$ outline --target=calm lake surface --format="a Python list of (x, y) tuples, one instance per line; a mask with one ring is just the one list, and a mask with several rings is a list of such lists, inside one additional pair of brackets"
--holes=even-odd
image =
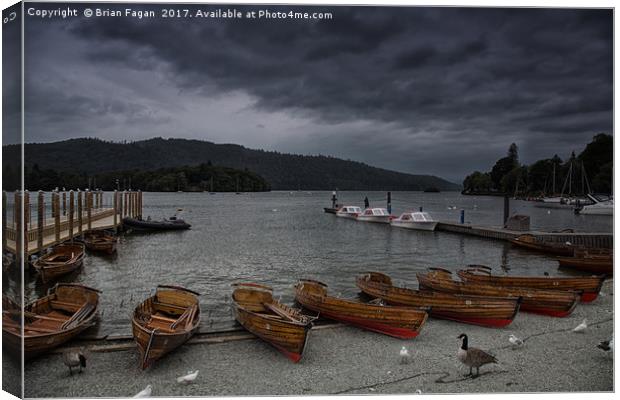
[[(88, 254), (81, 272), (64, 280), (83, 283), (102, 290), (101, 300), (103, 312), (98, 334), (131, 334), (130, 316), (135, 305), (148, 296), (158, 284), (179, 284), (201, 293), (203, 329), (225, 329), (234, 326), (230, 305), (231, 283), (250, 281), (273, 286), (275, 296), (290, 304), (293, 300), (293, 285), (298, 278), (311, 278), (326, 282), (333, 294), (353, 297), (358, 293), (354, 281), (356, 275), (369, 270), (377, 270), (390, 274), (397, 285), (417, 286), (415, 273), (431, 266), (441, 266), (454, 270), (466, 264), (486, 264), (501, 271), (500, 266), (514, 274), (540, 274), (544, 271), (561, 275), (569, 273), (557, 269), (557, 262), (551, 257), (513, 248), (508, 243), (441, 232), (421, 232), (392, 228), (388, 225), (364, 223), (340, 218), (323, 212), (323, 207), (330, 206), (331, 192), (300, 192), (296, 191), (242, 194), (174, 193), (144, 193), (144, 217), (149, 215), (154, 219), (172, 215), (178, 207), (184, 210), (182, 217), (192, 224), (192, 230), (149, 234), (128, 233), (121, 235), (117, 256), (109, 257)], [(435, 193), (392, 192), (392, 214), (422, 207), (439, 221), (459, 222), (460, 209), (465, 209), (465, 222), (494, 226), (502, 225), (503, 198), (463, 196), (456, 192)], [(585, 232), (613, 232), (613, 218), (608, 216), (578, 216), (570, 209), (552, 209), (535, 207), (535, 203), (512, 200), (511, 213), (530, 214), (532, 229), (555, 230), (570, 228)], [(339, 192), (339, 203), (362, 206), (364, 197), (368, 195), (371, 205), (385, 207), (385, 192)], [(34, 280), (35, 274), (31, 274), (26, 290), (27, 301), (43, 295), (47, 289)]]

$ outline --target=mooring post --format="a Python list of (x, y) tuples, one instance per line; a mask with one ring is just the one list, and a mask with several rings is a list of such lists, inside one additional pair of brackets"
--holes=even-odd
[(92, 216), (93, 194), (91, 191), (87, 191), (86, 194), (86, 199), (87, 219), (87, 231), (91, 231), (92, 227)]
[(419, 212), (423, 212), (423, 208), (421, 205), (419, 208)]
[(77, 203), (77, 207), (78, 227), (78, 234), (81, 235), (83, 230), (83, 206), (82, 197), (83, 197), (82, 193), (78, 188)]
[(7, 195), (5, 191), (3, 191), (2, 194), (2, 246), (3, 250), (7, 250)]
[(509, 203), (509, 196), (506, 194), (504, 197), (504, 205), (503, 222), (503, 226), (505, 226), (509, 217), (509, 208), (510, 210)]
[(66, 216), (67, 208), (67, 198), (66, 193), (63, 188), (62, 197), (62, 213), (65, 217)]
[(391, 192), (387, 192), (387, 208), (388, 214), (392, 215), (391, 214), (391, 208), (392, 210), (391, 203)]
[(43, 250), (43, 240), (45, 220), (45, 213), (44, 215), (45, 207), (44, 192), (40, 190), (38, 192), (37, 217), (37, 253), (42, 256)]
[(69, 218), (68, 216), (69, 222), (69, 236), (71, 241), (73, 242), (74, 232), (74, 194), (73, 190), (70, 190), (69, 195)]
[(53, 194), (53, 198), (55, 199), (53, 203), (54, 217), (55, 243), (60, 243), (60, 233), (61, 235), (60, 228), (60, 196), (58, 192), (54, 192)]
[(16, 264), (21, 266), (22, 254), (23, 233), (22, 226), (22, 206), (21, 197), (19, 191), (16, 191), (15, 194), (14, 213), (15, 217), (15, 248)]
[(466, 210), (462, 209), (460, 211), (460, 224), (464, 224), (465, 218), (465, 211)]
[(24, 251), (25, 259), (27, 259), (28, 253), (29, 238), (29, 234), (28, 229), (30, 225), (30, 209), (29, 192), (24, 190), (24, 246)]

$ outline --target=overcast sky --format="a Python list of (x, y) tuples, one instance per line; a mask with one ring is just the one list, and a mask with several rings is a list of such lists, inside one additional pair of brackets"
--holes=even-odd
[[(158, 136), (191, 138), (284, 152), (331, 155), (405, 172), (434, 174), (459, 183), (473, 170), (488, 170), (513, 141), (519, 146), (522, 163), (579, 150), (598, 132), (612, 133), (612, 13), (608, 10), (585, 10), (328, 7), (267, 6), (272, 11), (304, 10), (332, 12), (333, 20), (191, 19), (86, 18), (81, 15), (84, 8), (73, 4), (81, 17), (65, 19), (26, 18), (26, 142), (48, 142), (80, 137), (96, 137), (107, 140), (139, 140)], [(99, 4), (99, 8), (124, 9), (123, 5)], [(235, 6), (236, 10), (248, 11), (268, 8)], [(161, 9), (133, 4), (133, 10)], [(204, 10), (227, 9), (219, 6), (199, 6)], [(176, 4), (176, 8), (190, 8), (192, 15), (196, 7)], [(59, 8), (56, 3), (36, 7)]]

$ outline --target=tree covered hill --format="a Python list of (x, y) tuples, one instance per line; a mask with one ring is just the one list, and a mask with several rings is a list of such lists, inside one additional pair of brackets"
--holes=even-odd
[[(134, 170), (145, 171), (211, 163), (212, 165), (253, 172), (265, 179), (273, 190), (331, 190), (337, 188), (341, 190), (422, 190), (428, 187), (436, 187), (442, 190), (460, 190), (460, 186), (435, 176), (406, 174), (374, 167), (363, 163), (324, 156), (307, 156), (249, 149), (235, 144), (216, 144), (211, 142), (195, 140), (158, 138), (128, 143), (108, 142), (97, 139), (86, 138), (50, 143), (34, 143), (25, 145), (25, 162), (27, 168), (47, 169), (56, 171), (92, 175), (109, 172)], [(19, 145), (10, 145), (3, 148), (3, 167), (5, 176), (10, 175), (10, 169), (19, 164)]]

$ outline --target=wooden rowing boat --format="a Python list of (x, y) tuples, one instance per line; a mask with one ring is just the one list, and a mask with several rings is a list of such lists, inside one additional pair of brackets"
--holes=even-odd
[(340, 321), (366, 329), (399, 338), (407, 339), (416, 337), (429, 315), (424, 311), (406, 307), (386, 306), (363, 303), (356, 301), (341, 299), (327, 295), (327, 285), (313, 280), (300, 280), (295, 286), (295, 298), (303, 307), (318, 313), (324, 317)]
[(101, 230), (96, 231), (92, 231), (84, 235), (84, 242), (87, 249), (91, 251), (100, 252), (109, 254), (113, 254), (116, 250), (118, 241), (118, 237)]
[(298, 310), (283, 304), (273, 299), (271, 287), (252, 283), (233, 284), (235, 288), (232, 295), (236, 320), (246, 329), (255, 335), (273, 346), (294, 362), (300, 361), (307, 341), (307, 336), (312, 324), (313, 318), (304, 315)]
[(200, 322), (200, 308), (198, 298), (199, 294), (190, 290), (177, 286), (159, 285), (154, 296), (149, 297), (135, 308), (132, 319), (132, 332), (140, 353), (140, 365), (143, 370), (149, 367), (152, 363), (188, 340), (198, 329)]
[(385, 300), (388, 304), (412, 307), (430, 307), (429, 314), (433, 317), (477, 325), (493, 327), (501, 327), (509, 325), (513, 320), (519, 309), (520, 302), (519, 298), (505, 298), (474, 296), (464, 296), (431, 291), (422, 291), (393, 286), (390, 276), (377, 272), (368, 272), (357, 277), (356, 284), (367, 295)]
[(41, 278), (44, 283), (54, 280), (61, 276), (72, 272), (78, 269), (83, 265), (83, 261), (85, 256), (84, 251), (84, 245), (80, 243), (67, 243), (55, 246), (51, 252), (39, 258), (32, 264), (39, 273)]
[(492, 275), (491, 268), (480, 265), (470, 265), (467, 269), (458, 271), (457, 274), (465, 282), (479, 283), (488, 285), (492, 285), (514, 287), (520, 287), (549, 290), (563, 290), (582, 291), (580, 300), (583, 302), (590, 302), (596, 299), (602, 287), (605, 277), (604, 275), (581, 277), (538, 276), (504, 276)]
[(514, 239), (508, 239), (511, 243), (517, 246), (528, 249), (561, 256), (572, 256), (575, 248), (570, 242), (560, 243), (537, 240), (536, 236), (529, 234), (523, 234)]
[[(99, 291), (83, 285), (66, 283), (57, 283), (50, 291), (48, 295), (35, 301), (24, 307), (24, 317), (23, 350), (25, 359), (32, 358), (60, 345), (70, 340), (86, 329), (92, 326), (96, 323), (99, 304)], [(22, 346), (21, 319), (21, 308), (3, 295), (3, 316), (2, 320), (3, 340), (7, 349), (12, 353), (21, 356)]]
[(523, 299), (519, 310), (557, 317), (565, 317), (571, 314), (579, 300), (580, 293), (572, 291), (559, 291), (500, 286), (458, 281), (453, 280), (451, 272), (441, 268), (430, 268), (428, 273), (417, 274), (418, 281), (421, 289), (432, 290), (464, 295), (477, 295), (499, 297), (520, 297)]
[(576, 249), (573, 257), (558, 257), (559, 266), (597, 274), (603, 274), (609, 276), (613, 276), (613, 252), (607, 249)]

